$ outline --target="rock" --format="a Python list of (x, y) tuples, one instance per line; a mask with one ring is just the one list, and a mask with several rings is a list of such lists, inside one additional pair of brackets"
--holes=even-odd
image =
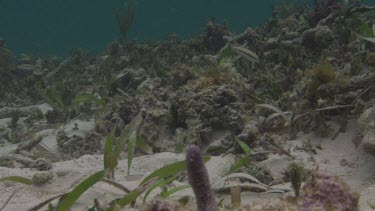
[(34, 165), (39, 171), (43, 171), (50, 170), (52, 167), (52, 163), (49, 161), (43, 158), (39, 158), (35, 161)]
[(364, 111), (361, 115), (359, 119), (359, 122), (364, 125), (371, 125), (373, 126), (375, 122), (375, 105), (372, 106)]
[(41, 185), (46, 183), (52, 179), (53, 179), (54, 175), (53, 172), (48, 171), (46, 172), (39, 172), (33, 175), (32, 180), (34, 185)]
[(375, 105), (373, 105), (373, 106), (365, 110), (362, 114), (359, 119), (359, 123), (362, 124), (363, 130), (363, 137), (361, 142), (365, 151), (375, 156)]
[(28, 106), (18, 108), (6, 107), (0, 108), (0, 119), (7, 118), (11, 118), (14, 112), (17, 111), (19, 116), (21, 117), (25, 117), (32, 114), (38, 112), (42, 112), (44, 115), (43, 109), (46, 110), (51, 110), (51, 106), (50, 108), (47, 104), (40, 104), (42, 105)]
[(206, 151), (209, 155), (218, 156), (224, 153), (231, 147), (234, 140), (233, 141), (232, 135), (229, 135), (224, 138), (213, 141), (208, 147), (207, 145)]
[(61, 151), (70, 155), (76, 158), (86, 154), (95, 154), (101, 152), (102, 148), (101, 141), (101, 137), (90, 132), (95, 130), (95, 121), (92, 119), (88, 121), (74, 120), (70, 122), (66, 125), (59, 129), (56, 139)]
[(284, 178), (285, 174), (285, 169), (287, 169), (288, 165), (293, 162), (293, 159), (284, 155), (285, 156), (274, 155), (270, 155), (269, 159), (262, 161), (257, 163), (256, 166), (268, 172), (271, 177), (278, 180), (282, 180)]
[(325, 26), (321, 26), (315, 28), (309, 29), (303, 32), (302, 37), (302, 45), (307, 48), (313, 50), (318, 53), (327, 48), (333, 43), (334, 39), (334, 34), (330, 29), (329, 27)]
[(266, 43), (266, 47), (268, 51), (269, 50), (276, 48), (280, 42), (280, 38), (278, 35), (277, 37), (273, 37), (268, 39)]
[(70, 173), (70, 170), (66, 169), (60, 169), (55, 172), (58, 177), (62, 177)]
[(175, 87), (179, 87), (185, 85), (188, 81), (189, 80), (193, 78), (193, 75), (191, 71), (190, 67), (189, 67), (185, 65), (182, 65), (178, 66), (170, 72), (168, 76), (170, 77), (169, 80), (171, 84)]
[(59, 109), (56, 108), (56, 109), (51, 110), (46, 113), (45, 116), (47, 120), (47, 122), (53, 124), (58, 123), (62, 123), (66, 121), (67, 121), (68, 117), (68, 113)]
[(254, 147), (255, 147), (255, 143), (258, 137), (259, 133), (259, 131), (256, 125), (257, 125), (257, 123), (256, 121), (252, 121), (248, 123), (244, 126), (243, 132), (242, 130), (241, 134), (237, 135), (237, 139), (242, 141), (249, 145), (249, 146)]
[(363, 147), (365, 151), (375, 156), (375, 130), (374, 128), (371, 130), (367, 130), (367, 132), (365, 132), (365, 135), (362, 140)]

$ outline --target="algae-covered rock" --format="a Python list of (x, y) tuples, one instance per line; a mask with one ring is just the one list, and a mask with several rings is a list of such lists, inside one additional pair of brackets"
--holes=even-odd
[(92, 132), (95, 128), (94, 120), (86, 121), (74, 120), (59, 129), (56, 140), (61, 151), (70, 155), (76, 158), (86, 154), (93, 154), (100, 153), (102, 149), (101, 137), (94, 134)]
[(46, 172), (39, 172), (33, 175), (32, 180), (34, 185), (41, 185), (46, 183), (52, 179), (53, 179), (54, 175), (53, 172), (48, 171)]
[(190, 133), (187, 139), (192, 143), (196, 143), (206, 145), (210, 143), (216, 131), (223, 131), (228, 130), (232, 132), (232, 134), (237, 134), (241, 132), (243, 128), (243, 122), (241, 115), (235, 103), (239, 100), (237, 94), (230, 86), (214, 86), (202, 90), (194, 91), (186, 89), (180, 90), (172, 100), (170, 111), (172, 115), (171, 120), (172, 127), (182, 127), (187, 129)]
[(316, 52), (320, 52), (324, 49), (328, 48), (334, 41), (334, 34), (330, 28), (326, 26), (317, 26), (319, 27), (309, 29), (303, 32), (302, 37), (302, 42), (303, 46), (307, 48)]

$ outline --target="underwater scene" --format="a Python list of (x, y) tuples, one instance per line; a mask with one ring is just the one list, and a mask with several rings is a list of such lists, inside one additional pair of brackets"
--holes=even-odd
[(43, 0), (37, 1), (15, 0), (0, 0), (0, 211), (84, 211), (220, 211), (368, 211), (375, 210), (375, 0), (188, 0), (114, 0), (110, 1), (88, 0)]

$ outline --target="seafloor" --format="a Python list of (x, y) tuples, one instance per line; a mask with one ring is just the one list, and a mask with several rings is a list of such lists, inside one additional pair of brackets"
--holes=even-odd
[[(374, 7), (358, 3), (347, 5), (333, 1), (295, 13), (294, 8), (279, 7), (272, 18), (254, 29), (250, 28), (238, 34), (230, 31), (228, 26), (209, 20), (200, 36), (186, 40), (179, 40), (174, 34), (162, 42), (112, 42), (102, 54), (95, 54), (79, 49), (72, 51), (67, 58), (14, 55), (2, 39), (0, 45), (0, 177), (17, 176), (32, 179), (31, 185), (5, 181), (0, 182), (0, 210), (31, 210), (47, 199), (57, 196), (49, 207), (57, 206), (58, 197), (69, 191), (85, 178), (103, 168), (103, 152), (106, 141), (113, 131), (114, 142), (126, 141), (115, 175), (115, 182), (128, 190), (135, 190), (144, 177), (161, 167), (182, 160), (188, 146), (197, 144), (205, 154), (213, 156), (206, 164), (212, 187), (220, 209), (261, 210), (370, 210), (375, 207), (375, 23)], [(196, 210), (193, 190), (184, 189), (166, 197), (165, 191), (188, 183), (188, 175), (182, 172), (169, 182), (154, 190), (143, 205), (143, 194), (134, 203), (124, 206), (121, 210)], [(107, 181), (95, 185), (83, 194), (74, 205), (72, 210), (105, 210), (113, 199), (126, 195), (123, 189), (113, 187), (111, 182)], [(240, 187), (241, 204), (232, 200), (236, 187)], [(129, 156), (133, 158), (130, 169), (130, 176), (126, 176)], [(134, 158), (129, 154), (135, 143)], [(121, 137), (125, 132), (132, 137)]]

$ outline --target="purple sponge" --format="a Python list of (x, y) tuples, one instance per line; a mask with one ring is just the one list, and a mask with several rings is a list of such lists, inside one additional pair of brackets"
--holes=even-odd
[(190, 185), (191, 185), (195, 195), (198, 208), (198, 211), (218, 211), (218, 208), (213, 191), (211, 189), (207, 170), (204, 164), (199, 147), (194, 145), (187, 148), (187, 154), (186, 159), (188, 176)]
[(319, 210), (332, 210), (351, 211), (358, 210), (358, 206), (359, 196), (355, 193), (350, 190), (348, 186), (340, 179), (323, 172), (317, 172), (312, 174), (308, 181), (306, 183), (303, 189), (302, 202), (302, 211)]

